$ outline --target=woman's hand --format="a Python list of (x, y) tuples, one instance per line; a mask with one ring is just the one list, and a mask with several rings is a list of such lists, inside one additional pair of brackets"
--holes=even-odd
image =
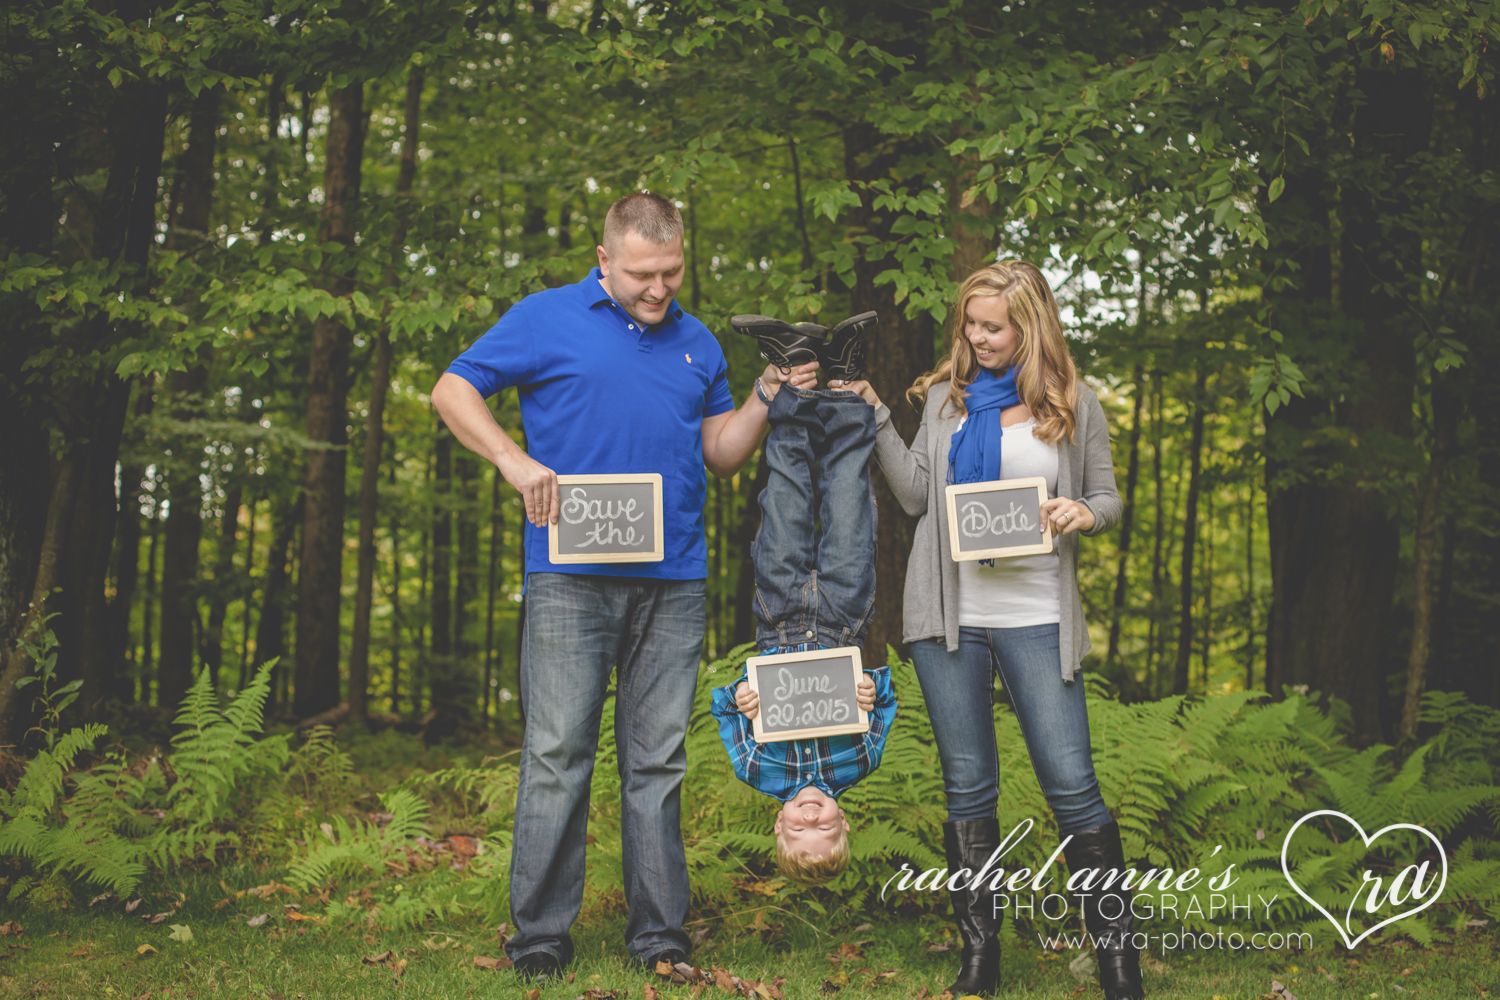
[(798, 389), (809, 391), (816, 390), (818, 362), (811, 362), (784, 373), (774, 365), (768, 364), (760, 378), (763, 387), (768, 397), (774, 398), (783, 383), (787, 383)]
[(1054, 535), (1064, 535), (1076, 531), (1085, 531), (1093, 527), (1095, 520), (1093, 512), (1085, 505), (1077, 501), (1062, 497), (1047, 499), (1040, 507), (1042, 516), (1050, 522), (1051, 530)]
[(837, 380), (830, 380), (827, 388), (832, 389), (855, 392), (868, 403), (872, 406), (881, 406), (881, 401), (873, 388), (867, 380), (859, 380), (847, 383)]

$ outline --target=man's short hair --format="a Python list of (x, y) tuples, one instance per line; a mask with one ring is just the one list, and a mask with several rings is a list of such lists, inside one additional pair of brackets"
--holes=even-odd
[(602, 241), (607, 253), (618, 247), (625, 234), (632, 232), (657, 246), (666, 246), (682, 238), (684, 229), (681, 214), (673, 203), (660, 195), (646, 192), (634, 192), (616, 201), (609, 209), (605, 219)]
[(814, 855), (809, 852), (792, 850), (778, 834), (776, 848), (776, 864), (779, 871), (785, 878), (801, 886), (814, 887), (825, 885), (834, 880), (848, 868), (851, 857), (847, 831), (840, 828), (828, 856)]

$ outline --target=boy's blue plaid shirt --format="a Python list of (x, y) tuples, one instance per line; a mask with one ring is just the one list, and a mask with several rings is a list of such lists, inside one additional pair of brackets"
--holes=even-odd
[[(735, 681), (712, 691), (712, 713), (718, 721), (720, 734), (738, 778), (764, 794), (785, 802), (810, 783), (835, 799), (878, 767), (897, 708), (889, 667), (882, 666), (868, 671), (876, 685), (875, 706), (868, 716), (869, 732), (762, 744), (753, 738), (753, 723), (736, 707), (735, 688), (748, 677), (744, 673)], [(808, 644), (768, 650), (759, 655), (821, 648)]]

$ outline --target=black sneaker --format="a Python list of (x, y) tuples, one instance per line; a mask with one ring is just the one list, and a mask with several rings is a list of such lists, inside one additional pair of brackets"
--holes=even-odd
[(826, 327), (811, 323), (789, 324), (775, 318), (754, 314), (733, 316), (730, 324), (737, 332), (757, 339), (761, 355), (784, 373), (789, 373), (793, 368), (819, 360), (819, 351), (828, 332)]
[(826, 378), (846, 383), (855, 381), (864, 377), (869, 345), (877, 328), (878, 317), (876, 312), (870, 311), (846, 319), (834, 326), (828, 333), (826, 340), (818, 349), (818, 360)]
[(513, 964), (513, 971), (524, 980), (531, 982), (540, 982), (552, 979), (560, 974), (562, 965), (557, 956), (547, 951), (539, 951), (526, 954), (515, 960)]

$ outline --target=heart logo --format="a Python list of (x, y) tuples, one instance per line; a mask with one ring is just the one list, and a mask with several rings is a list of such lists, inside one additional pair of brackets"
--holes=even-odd
[[(1346, 944), (1347, 949), (1352, 950), (1367, 937), (1383, 927), (1421, 912), (1437, 901), (1446, 886), (1448, 863), (1443, 846), (1435, 835), (1424, 827), (1406, 823), (1391, 824), (1367, 836), (1359, 823), (1346, 814), (1333, 810), (1318, 810), (1302, 816), (1290, 829), (1283, 842), (1281, 860), (1283, 873), (1294, 891), (1332, 923)], [(1289, 869), (1287, 858), (1288, 847), (1295, 833), (1304, 823), (1322, 816), (1336, 817), (1350, 824), (1359, 834), (1368, 850), (1372, 843), (1388, 832), (1395, 830), (1412, 830), (1427, 838), (1434, 845), (1442, 862), (1442, 876), (1434, 891), (1430, 881), (1424, 886), (1419, 883), (1427, 867), (1427, 862), (1404, 869), (1392, 882), (1385, 900), (1399, 905), (1402, 901), (1396, 898), (1408, 875), (1412, 875), (1412, 884), (1408, 888), (1408, 899), (1429, 895), (1425, 902), (1380, 921), (1351, 939), (1353, 911), (1365, 886), (1371, 886), (1367, 909), (1373, 912), (1383, 903), (1379, 899), (1381, 880), (1367, 872), (1342, 923), (1296, 883)]]

